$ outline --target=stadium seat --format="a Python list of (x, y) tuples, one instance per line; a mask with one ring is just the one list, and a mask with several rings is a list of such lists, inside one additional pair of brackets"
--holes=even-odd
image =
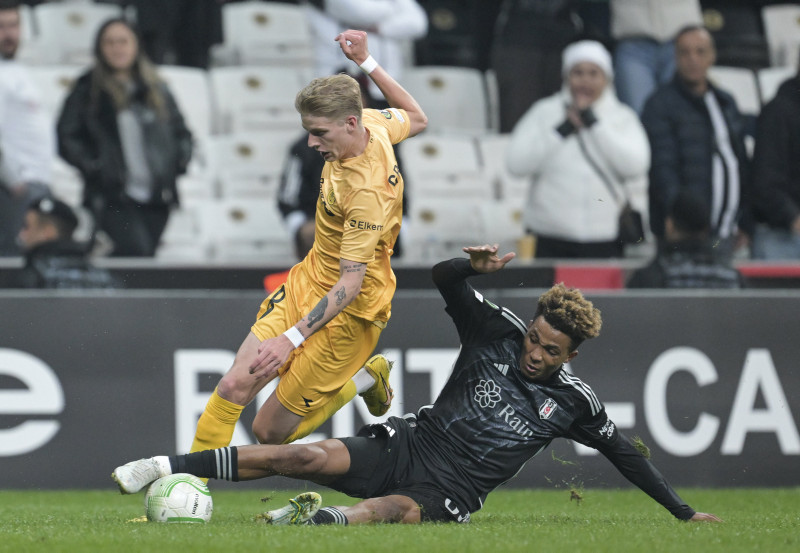
[(27, 65), (34, 65), (43, 63), (36, 33), (36, 29), (32, 7), (24, 3), (19, 5), (20, 23), (20, 43), (15, 57), (18, 61)]
[(203, 227), (204, 221), (203, 217), (204, 203), (196, 201), (183, 201), (180, 207), (172, 210), (165, 230), (162, 236), (155, 257), (160, 260), (187, 262), (203, 262), (208, 260), (210, 255), (210, 245), (209, 240), (210, 230)]
[(510, 139), (510, 134), (489, 133), (477, 137), (477, 145), (480, 158), (482, 173), (491, 181), (497, 197), (504, 201), (511, 201), (516, 202), (521, 206), (526, 200), (530, 183), (530, 179), (526, 177), (518, 177), (511, 174), (506, 167), (505, 157)]
[(745, 67), (753, 70), (770, 65), (769, 50), (763, 28), (758, 7), (749, 2), (733, 2), (729, 0), (702, 0), (704, 24), (711, 33), (715, 42), (718, 64), (724, 66)]
[(93, 45), (97, 30), (108, 19), (122, 16), (123, 12), (120, 6), (111, 4), (88, 2), (55, 2), (36, 5), (33, 10), (38, 36), (37, 42), (43, 63), (58, 64), (88, 65), (93, 59)]
[(313, 42), (304, 7), (279, 2), (247, 1), (244, 2), (224, 4), (222, 8), (224, 43), (213, 50), (212, 56), (222, 64), (290, 66), (312, 68), (314, 59)]
[(408, 68), (404, 71), (401, 84), (410, 92), (430, 116), (427, 132), (431, 133), (452, 131), (461, 133), (466, 132), (476, 135), (490, 130), (489, 98), (484, 73), (475, 68), (438, 66), (419, 66)]
[(775, 95), (778, 89), (783, 82), (793, 77), (797, 72), (793, 67), (770, 67), (761, 69), (757, 72), (757, 79), (759, 87), (761, 103), (764, 105), (770, 101)]
[(427, 264), (451, 257), (463, 256), (462, 248), (467, 245), (484, 243), (490, 240), (485, 224), (485, 218), (479, 203), (469, 198), (454, 197), (450, 198), (432, 198), (421, 196), (410, 202), (410, 213), (404, 228), (405, 236), (408, 240), (404, 255), (405, 260)]
[(77, 78), (86, 70), (82, 67), (65, 65), (49, 65), (37, 66), (33, 65), (28, 68), (30, 75), (41, 94), (44, 107), (51, 120), (54, 128), (62, 108), (63, 102), (70, 92)]
[(283, 223), (275, 201), (271, 199), (232, 199), (228, 198), (203, 204), (203, 226), (212, 230), (210, 238), (214, 260), (229, 263), (286, 266), (295, 263), (293, 243)]
[(733, 95), (739, 109), (742, 113), (750, 115), (757, 115), (760, 110), (761, 103), (755, 74), (751, 69), (740, 67), (714, 66), (709, 69), (709, 76), (711, 80), (721, 88)]
[(403, 164), (404, 177), (409, 191), (412, 205), (420, 197), (439, 198), (470, 198), (474, 200), (491, 200), (494, 196), (491, 180), (482, 172), (478, 163), (478, 155), (474, 139), (468, 136), (422, 135), (405, 140), (398, 146)]
[(287, 131), (248, 131), (213, 137), (210, 144), (216, 180), (219, 184), (220, 193), (223, 198), (234, 198), (251, 197), (274, 200), (277, 194), (282, 168), (291, 145), (297, 139), (298, 133)]
[(162, 65), (157, 67), (160, 77), (164, 80), (175, 99), (187, 125), (194, 136), (199, 137), (209, 137), (213, 131), (212, 124), (213, 118), (210, 86), (207, 73), (204, 69), (167, 65)]
[(301, 128), (300, 118), (294, 107), (294, 102), (297, 92), (308, 83), (307, 70), (291, 68), (244, 66), (242, 67), (222, 67), (212, 68), (209, 72), (213, 100), (216, 114), (219, 118), (216, 128), (219, 133), (226, 133), (253, 130), (288, 129), (299, 132)]
[(500, 244), (500, 250), (504, 252), (517, 251), (517, 242), (524, 234), (523, 216), (524, 202), (519, 202), (515, 200), (509, 201), (492, 201), (479, 204), (482, 216), (484, 221), (483, 225), (486, 231), (486, 242)]
[(785, 4), (767, 5), (762, 8), (761, 13), (767, 42), (769, 47), (771, 66), (785, 66), (796, 68), (800, 60), (800, 6), (796, 3), (787, 3)]

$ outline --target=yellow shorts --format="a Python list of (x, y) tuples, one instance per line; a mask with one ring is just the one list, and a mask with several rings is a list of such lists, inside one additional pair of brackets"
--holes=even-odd
[[(366, 363), (376, 346), (384, 324), (370, 321), (342, 312), (317, 331), (293, 351), (287, 362), (279, 371), (280, 380), (276, 392), (280, 403), (294, 413), (303, 416), (315, 411), (332, 399), (354, 374)], [(256, 321), (250, 330), (262, 341), (279, 335), (310, 312), (321, 299), (314, 294), (307, 294), (295, 299), (283, 284), (261, 304)]]

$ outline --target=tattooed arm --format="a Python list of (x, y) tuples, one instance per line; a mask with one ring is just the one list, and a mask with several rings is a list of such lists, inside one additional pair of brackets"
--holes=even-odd
[(360, 291), (366, 270), (367, 264), (341, 259), (340, 264), (340, 278), (327, 295), (323, 297), (308, 315), (295, 325), (302, 335), (307, 338), (341, 312), (353, 301)]
[[(321, 328), (342, 311), (353, 301), (360, 291), (366, 271), (367, 264), (343, 259), (340, 262), (340, 277), (336, 284), (330, 290), (305, 317), (294, 326), (305, 339)], [(258, 354), (250, 367), (250, 373), (260, 377), (274, 377), (280, 367), (285, 363), (295, 346), (286, 335), (282, 334), (276, 337), (263, 341), (259, 347)]]

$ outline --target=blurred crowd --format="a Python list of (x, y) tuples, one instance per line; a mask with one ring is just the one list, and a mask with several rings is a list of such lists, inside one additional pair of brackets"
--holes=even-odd
[[(134, 257), (289, 266), (310, 248), (322, 160), (306, 147), (292, 97), (310, 78), (345, 71), (333, 36), (347, 28), (368, 30), (370, 53), (417, 98), (430, 117), (429, 131), (397, 147), (398, 162), (408, 184), (400, 253), (409, 263), (433, 261), (468, 240), (493, 241), (533, 259), (641, 259), (643, 267), (631, 278), (630, 287), (739, 287), (742, 279), (731, 265), (735, 259), (800, 260), (800, 3), (751, 0), (313, 0), (250, 2), (207, 0), (148, 0), (31, 2), (0, 1), (0, 256), (25, 258), (25, 287), (112, 287), (115, 283), (91, 265), (92, 256)], [(364, 105), (386, 106), (379, 92), (362, 78)], [(31, 238), (40, 223), (49, 223), (48, 231)]]

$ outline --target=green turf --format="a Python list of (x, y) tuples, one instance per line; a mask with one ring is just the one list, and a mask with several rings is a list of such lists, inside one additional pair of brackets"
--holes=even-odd
[[(298, 551), (305, 553), (342, 550), (348, 553), (455, 552), (497, 553), (522, 551), (645, 553), (678, 552), (752, 552), (767, 553), (800, 551), (800, 489), (679, 490), (684, 499), (700, 510), (715, 513), (726, 521), (722, 524), (689, 524), (680, 522), (637, 490), (585, 490), (580, 504), (570, 498), (569, 490), (500, 490), (491, 495), (483, 510), (473, 516), (471, 524), (380, 525), (353, 527), (269, 527), (252, 522), (252, 514), (280, 506), (295, 492), (214, 491), (215, 510), (210, 524), (189, 525), (125, 522), (142, 514), (143, 494), (123, 497), (112, 491), (0, 491), (0, 552), (92, 553), (165, 552), (187, 553), (202, 552), (248, 553), (253, 552)], [(355, 500), (321, 489), (325, 505), (352, 504)], [(274, 498), (266, 503), (259, 502), (262, 494)]]

